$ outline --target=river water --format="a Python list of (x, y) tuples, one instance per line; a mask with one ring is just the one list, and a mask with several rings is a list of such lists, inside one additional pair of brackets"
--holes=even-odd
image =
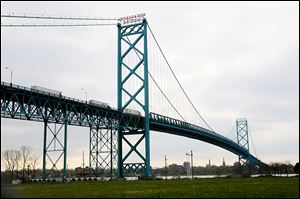
[[(228, 176), (229, 175), (194, 175), (193, 178), (196, 179), (213, 178), (224, 178)], [(173, 179), (191, 179), (192, 177), (193, 176), (189, 176), (183, 175), (185, 176), (167, 176), (167, 178), (168, 180)], [(296, 174), (273, 174), (270, 176), (285, 177), (293, 177), (298, 175)], [(125, 177), (126, 180), (138, 180), (138, 177)], [(253, 174), (255, 175), (251, 175), (251, 177), (255, 177), (266, 176), (266, 174)], [(161, 179), (166, 179), (166, 176), (156, 176), (156, 178)]]

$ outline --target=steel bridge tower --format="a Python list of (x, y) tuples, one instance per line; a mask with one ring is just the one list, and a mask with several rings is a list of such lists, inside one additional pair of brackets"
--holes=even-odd
[[(145, 18), (143, 21), (138, 23), (124, 25), (118, 24), (118, 66), (117, 70), (118, 76), (118, 86), (117, 90), (118, 102), (118, 111), (124, 111), (130, 104), (134, 104), (138, 106), (144, 116), (144, 125), (137, 128), (118, 128), (118, 177), (121, 178), (127, 175), (134, 174), (141, 175), (145, 177), (150, 177), (150, 147), (149, 140), (150, 142), (149, 133), (149, 104), (148, 71), (147, 35), (147, 22)], [(127, 85), (134, 79), (140, 82), (136, 84), (137, 90), (129, 90)], [(129, 55), (138, 57), (137, 61), (133, 64), (128, 61)], [(134, 156), (134, 152), (137, 155), (139, 160), (132, 162), (128, 158)], [(130, 141), (129, 137), (133, 137), (138, 138), (136, 142)], [(145, 148), (143, 149), (137, 149), (144, 142)], [(125, 152), (125, 146), (130, 148), (128, 152)], [(127, 96), (128, 100), (124, 100), (125, 96)]]
[[(236, 122), (237, 137), (237, 141), (238, 145), (239, 145), (245, 149), (249, 152), (249, 147), (248, 130), (248, 126), (247, 119), (245, 118), (240, 118), (242, 119), (237, 119)], [(243, 166), (247, 163), (248, 160), (244, 157), (240, 155), (238, 155), (239, 163), (242, 167)]]
[[(52, 128), (51, 123), (49, 118), (51, 117), (49, 111), (45, 108), (44, 113), (40, 113), (47, 117), (44, 117), (44, 130), (43, 153), (43, 158), (42, 179), (45, 180), (49, 177), (54, 178), (59, 177), (60, 175), (58, 171), (59, 160), (63, 157), (63, 170), (62, 179), (65, 180), (67, 176), (67, 128), (68, 124), (67, 115), (63, 113), (64, 123), (65, 124), (61, 124), (53, 123), (53, 127)], [(51, 164), (51, 167), (47, 172), (46, 163), (48, 159)]]
[(89, 142), (90, 143), (89, 150), (89, 166), (92, 171), (89, 175), (100, 177), (98, 176), (104, 176), (112, 178), (116, 178), (117, 176), (116, 170), (117, 156), (117, 131), (112, 121), (109, 121), (108, 124), (97, 125), (96, 127), (90, 127), (90, 131)]

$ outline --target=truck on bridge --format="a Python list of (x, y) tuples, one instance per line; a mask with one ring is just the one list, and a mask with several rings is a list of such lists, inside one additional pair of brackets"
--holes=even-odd
[(55, 90), (39, 86), (31, 86), (31, 90), (34, 92), (43, 93), (48, 93), (53, 94), (59, 96), (63, 95), (62, 94), (62, 92), (60, 91)]
[(141, 116), (141, 115), (140, 111), (132, 109), (126, 108), (124, 111), (124, 113), (135, 115)]
[(109, 104), (107, 103), (96, 100), (89, 100), (89, 104), (92, 105), (93, 105), (105, 108), (110, 108)]

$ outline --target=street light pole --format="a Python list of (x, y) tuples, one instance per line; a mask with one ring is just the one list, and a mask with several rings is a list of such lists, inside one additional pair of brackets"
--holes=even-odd
[(192, 149), (189, 155), (189, 153), (186, 153), (186, 155), (191, 156), (191, 170), (192, 180), (193, 178), (193, 154)]
[(13, 73), (12, 68), (8, 67), (5, 67), (5, 69), (10, 69), (11, 71), (11, 86), (12, 84), (12, 79)]
[(82, 168), (83, 166), (82, 171), (82, 177), (85, 177), (85, 173), (84, 168), (85, 170), (84, 157), (84, 149), (82, 152), (83, 158), (82, 159), (83, 163), (82, 161)]
[(193, 153), (191, 149), (191, 162), (192, 176), (192, 180), (193, 178)]
[(28, 174), (27, 179), (28, 177), (28, 182), (29, 184), (29, 175), (30, 171), (29, 173), (30, 165), (29, 164), (27, 165), (28, 171), (27, 176)]
[(167, 159), (165, 154), (165, 178), (167, 181)]
[(85, 90), (86, 102), (87, 104), (87, 89), (83, 88), (81, 88), (81, 90)]

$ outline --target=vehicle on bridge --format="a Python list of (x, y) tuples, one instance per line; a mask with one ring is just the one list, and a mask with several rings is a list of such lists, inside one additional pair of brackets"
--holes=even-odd
[(62, 94), (62, 92), (60, 91), (55, 90), (39, 86), (31, 86), (31, 90), (34, 92), (43, 93), (48, 93), (53, 94), (57, 96), (61, 96)]
[(92, 105), (94, 105), (100, 107), (107, 108), (111, 108), (108, 103), (103, 102), (95, 100), (89, 100), (89, 104)]
[(127, 108), (127, 109), (124, 110), (124, 113), (135, 115), (141, 116), (141, 115), (140, 111), (132, 109)]

